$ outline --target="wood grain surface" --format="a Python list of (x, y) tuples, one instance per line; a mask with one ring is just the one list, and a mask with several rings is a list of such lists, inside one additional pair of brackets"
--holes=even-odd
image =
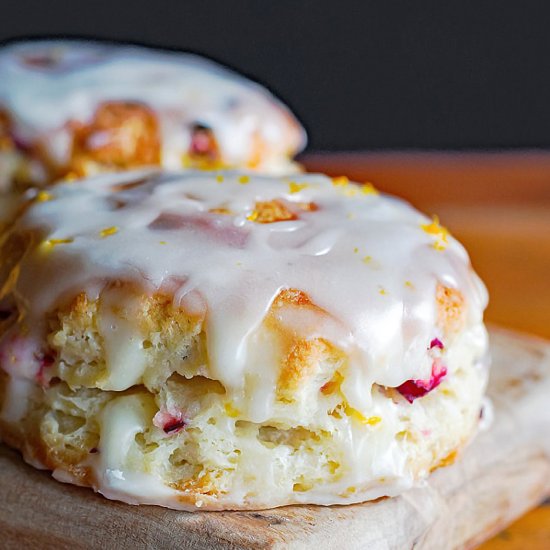
[(550, 424), (550, 409), (547, 405), (547, 397), (550, 393), (550, 343), (495, 329), (491, 337), (494, 366), (489, 392), (494, 405), (495, 415), (493, 425), (481, 434), (454, 465), (436, 471), (425, 485), (396, 498), (355, 505), (330, 507), (294, 506), (259, 512), (209, 512), (186, 513), (148, 506), (135, 507), (106, 500), (87, 489), (64, 485), (24, 464), (16, 453), (0, 445), (0, 548), (133, 549), (139, 548), (180, 549), (207, 549), (305, 548), (330, 549), (440, 550), (447, 548), (472, 548), (533, 506), (550, 493), (550, 442), (540, 437)]
[[(383, 190), (404, 197), (427, 213), (437, 213), (453, 234), (463, 242), (471, 255), (473, 264), (488, 286), (492, 298), (486, 315), (490, 321), (550, 338), (550, 151), (519, 151), (515, 152), (471, 153), (403, 152), (312, 155), (304, 159), (307, 169), (337, 175), (344, 174), (359, 181), (370, 181)], [(531, 513), (483, 546), (482, 550), (550, 550), (550, 503)], [(550, 438), (550, 427), (544, 436)]]

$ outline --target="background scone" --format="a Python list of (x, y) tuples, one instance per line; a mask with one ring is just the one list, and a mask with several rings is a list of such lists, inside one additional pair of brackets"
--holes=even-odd
[(436, 467), (450, 463), (476, 430), (487, 376), (487, 335), (481, 319), (488, 295), (471, 267), (466, 252), (435, 219), (429, 220), (405, 203), (341, 179), (309, 174), (295, 179), (252, 176), (235, 172), (163, 174), (142, 172), (98, 176), (75, 185), (61, 184), (32, 203), (2, 239), (0, 364), (2, 368), (1, 436), (22, 451), (27, 462), (52, 470), (56, 479), (91, 486), (110, 498), (187, 509), (238, 509), (271, 507), (294, 503), (348, 503), (401, 493)]
[(289, 172), (297, 170), (291, 159), (305, 146), (305, 132), (289, 110), (264, 88), (211, 61), (189, 54), (154, 50), (141, 47), (79, 41), (37, 41), (12, 44), (0, 49), (0, 187), (8, 188), (14, 183), (24, 185), (45, 183), (65, 177), (79, 177), (107, 170), (127, 169), (148, 165), (161, 165), (169, 169), (234, 167), (265, 172)]

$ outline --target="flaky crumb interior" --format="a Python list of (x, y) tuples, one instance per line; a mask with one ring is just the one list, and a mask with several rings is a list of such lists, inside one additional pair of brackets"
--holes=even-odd
[[(44, 348), (38, 354), (38, 384), (30, 384), (23, 393), (28, 403), (17, 421), (8, 421), (13, 406), (13, 382), (3, 373), (3, 430), (7, 439), (21, 448), (31, 461), (70, 476), (72, 481), (101, 488), (101, 471), (134, 472), (154, 479), (172, 491), (178, 507), (195, 506), (257, 507), (305, 501), (352, 502), (373, 494), (391, 493), (396, 480), (414, 480), (439, 465), (448, 463), (469, 437), (478, 421), (478, 405), (483, 389), (483, 371), (471, 363), (470, 341), (477, 336), (465, 332), (454, 336), (452, 348), (444, 351), (449, 373), (439, 386), (411, 403), (394, 388), (373, 385), (367, 412), (351, 408), (342, 389), (348, 370), (346, 355), (323, 339), (298, 339), (281, 323), (281, 310), (317, 310), (305, 294), (295, 290), (284, 291), (275, 301), (258, 334), (266, 349), (276, 349), (281, 358), (272, 395), (263, 396), (270, 404), (261, 422), (253, 418), (256, 380), (246, 380), (245, 395), (238, 395), (211, 376), (206, 351), (204, 318), (189, 315), (174, 306), (168, 295), (147, 297), (117, 284), (94, 301), (81, 294), (49, 316)], [(134, 368), (127, 364), (123, 374), (108, 365), (109, 345), (102, 327), (107, 320), (118, 330), (126, 330), (144, 360)], [(438, 289), (442, 319), (447, 308), (456, 323), (455, 299), (450, 307)], [(116, 361), (132, 361), (132, 351), (122, 350)]]

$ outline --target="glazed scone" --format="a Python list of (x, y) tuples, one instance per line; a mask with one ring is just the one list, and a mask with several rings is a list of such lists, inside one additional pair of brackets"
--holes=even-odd
[(430, 220), (404, 202), (378, 193), (373, 187), (318, 175), (302, 175), (295, 179), (228, 172), (166, 174), (142, 171), (98, 176), (75, 184), (63, 184), (37, 196), (2, 239), (0, 364), (2, 368), (1, 435), (34, 466), (50, 469), (58, 480), (89, 486), (113, 499), (185, 509), (255, 509), (296, 503), (343, 504), (399, 494), (452, 460), (476, 432), (487, 378), (487, 337), (482, 318), (487, 299), (485, 288), (472, 270), (465, 249), (434, 219)]
[(297, 171), (292, 159), (305, 145), (305, 132), (289, 110), (264, 88), (211, 61), (189, 54), (153, 50), (143, 47), (79, 41), (50, 41), (18, 42), (0, 49), (0, 187), (39, 185), (63, 178), (81, 177), (101, 172), (155, 165), (171, 169), (194, 168), (202, 169), (235, 168), (281, 173)]

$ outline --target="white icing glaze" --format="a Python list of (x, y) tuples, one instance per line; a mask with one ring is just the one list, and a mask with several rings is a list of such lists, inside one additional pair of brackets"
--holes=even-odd
[(131, 395), (120, 397), (110, 402), (102, 413), (101, 422), (101, 438), (100, 445), (102, 452), (93, 457), (90, 462), (96, 473), (98, 485), (109, 499), (111, 494), (123, 493), (126, 501), (144, 503), (155, 502), (176, 493), (162, 484), (154, 476), (141, 472), (132, 471), (128, 467), (129, 457), (132, 447), (136, 445), (135, 437), (138, 433), (143, 432), (150, 423), (155, 410), (154, 402), (150, 398), (149, 402), (141, 396)]
[(21, 421), (26, 415), (29, 402), (32, 396), (37, 390), (36, 384), (31, 380), (19, 377), (9, 376), (5, 388), (5, 397), (0, 414), (0, 419), (5, 422), (12, 423)]
[[(134, 320), (136, 316), (129, 311), (130, 316), (126, 318), (116, 314), (116, 305), (121, 303), (115, 299), (120, 292), (113, 288), (109, 293), (105, 293), (104, 298), (101, 303), (99, 315), (99, 331), (102, 337), (105, 354), (105, 359), (109, 372), (107, 380), (100, 382), (99, 387), (104, 390), (120, 391), (139, 383), (146, 366), (146, 357), (144, 353), (141, 340), (136, 337), (135, 325)], [(119, 346), (121, 340), (126, 345)], [(125, 307), (138, 304), (129, 304)]]
[(89, 122), (98, 106), (105, 101), (136, 101), (146, 104), (156, 112), (161, 127), (164, 167), (180, 169), (182, 153), (188, 150), (191, 138), (191, 127), (197, 123), (212, 127), (226, 163), (236, 166), (245, 166), (254, 147), (254, 136), (260, 136), (267, 149), (262, 165), (263, 170), (289, 170), (288, 159), (305, 146), (305, 133), (288, 109), (264, 88), (215, 63), (190, 54), (157, 51), (141, 47), (79, 41), (38, 41), (10, 45), (0, 50), (0, 103), (11, 115), (14, 125), (13, 131), (18, 142), (29, 144), (40, 141), (51, 157), (61, 162), (69, 156), (68, 121)]
[[(259, 328), (274, 298), (282, 288), (300, 289), (329, 314), (331, 320), (300, 317), (288, 320), (306, 338), (324, 337), (347, 352), (350, 363), (342, 389), (351, 407), (368, 412), (371, 396), (365, 389), (374, 383), (394, 387), (409, 379), (429, 379), (432, 359), (426, 351), (432, 339), (437, 336), (435, 295), (437, 282), (459, 289), (465, 298), (467, 317), (465, 330), (479, 331), (488, 294), (471, 268), (464, 248), (450, 236), (443, 250), (437, 249), (438, 236), (424, 230), (429, 220), (406, 203), (387, 196), (362, 193), (354, 183), (343, 187), (320, 175), (300, 176), (299, 183), (306, 186), (297, 191), (288, 178), (251, 177), (247, 184), (240, 183), (240, 173), (226, 172), (219, 177), (212, 173), (159, 174), (141, 171), (93, 178), (78, 183), (58, 186), (52, 193), (53, 200), (35, 203), (19, 220), (16, 230), (38, 229), (44, 242), (24, 257), (14, 294), (27, 316), (26, 324), (38, 331), (45, 313), (83, 290), (93, 299), (110, 280), (133, 282), (150, 294), (164, 288), (174, 289), (175, 304), (203, 303), (206, 308), (206, 328), (210, 376), (223, 382), (235, 404), (254, 422), (264, 421), (273, 409), (275, 367), (267, 356), (261, 362), (255, 344)], [(138, 343), (131, 340), (121, 324), (114, 332), (108, 323), (101, 329), (106, 339), (109, 376), (103, 387), (120, 390), (135, 384), (140, 372)], [(299, 211), (298, 203), (316, 203), (318, 211), (300, 211), (299, 219), (261, 225), (249, 220), (257, 201), (283, 200)], [(146, 178), (146, 183), (113, 194), (112, 187)], [(474, 352), (480, 356), (486, 351), (484, 330)], [(209, 209), (228, 208), (234, 215), (209, 213)], [(102, 238), (102, 230), (114, 227), (117, 231)], [(254, 392), (245, 387), (245, 379), (254, 385)]]

